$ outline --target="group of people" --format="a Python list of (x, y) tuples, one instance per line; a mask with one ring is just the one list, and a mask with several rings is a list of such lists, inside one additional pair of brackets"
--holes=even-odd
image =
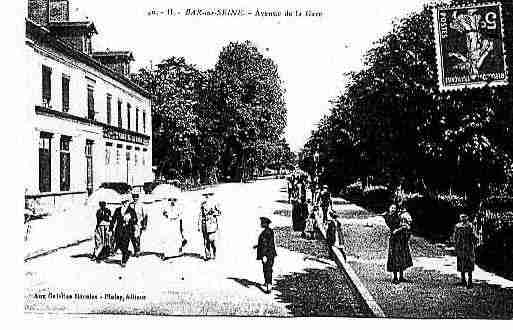
[[(334, 214), (332, 198), (327, 185), (321, 186), (317, 177), (310, 178), (305, 175), (292, 175), (287, 179), (288, 200), (292, 205), (292, 227), (295, 232), (301, 232), (303, 236), (310, 239), (314, 238), (317, 231), (316, 224), (316, 214), (320, 211), (322, 211), (323, 224), (327, 225), (329, 221), (329, 213)], [(309, 191), (309, 197), (307, 195)]]
[[(99, 208), (96, 213), (96, 225), (94, 233), (94, 249), (91, 258), (98, 263), (107, 258), (116, 254), (119, 249), (121, 253), (121, 266), (125, 267), (131, 255), (129, 247), (132, 243), (133, 255), (138, 258), (141, 254), (141, 238), (148, 227), (148, 213), (145, 206), (140, 202), (139, 194), (132, 194), (131, 199), (129, 195), (123, 195), (121, 199), (121, 206), (117, 207), (113, 214), (104, 200), (99, 202)], [(183, 211), (176, 196), (172, 196), (165, 201), (161, 211), (163, 222), (152, 218), (150, 226), (153, 230), (145, 235), (149, 246), (158, 244), (158, 255), (164, 260), (180, 255), (184, 247), (188, 242), (184, 235), (183, 220)], [(216, 234), (218, 230), (218, 223), (221, 213), (219, 205), (209, 197), (214, 194), (212, 190), (208, 190), (203, 193), (204, 198), (200, 206), (200, 213), (198, 217), (198, 230), (202, 235), (205, 249), (204, 260), (216, 259)]]
[[(107, 258), (116, 254), (119, 249), (121, 253), (121, 267), (125, 267), (131, 255), (129, 248), (131, 242), (133, 249), (133, 254), (136, 258), (141, 255), (141, 235), (149, 228), (153, 229), (144, 234), (145, 240), (154, 241), (161, 246), (160, 257), (164, 260), (180, 255), (183, 249), (188, 242), (184, 235), (183, 216), (183, 211), (177, 197), (171, 197), (167, 199), (161, 213), (163, 221), (158, 224), (158, 219), (151, 219), (148, 224), (148, 213), (145, 206), (140, 202), (139, 194), (132, 194), (132, 200), (126, 195), (122, 197), (120, 206), (112, 214), (105, 201), (100, 201), (96, 216), (97, 221), (94, 234), (94, 249), (91, 258), (98, 263)], [(222, 214), (220, 206), (213, 197), (214, 191), (208, 188), (203, 194), (197, 222), (197, 230), (201, 233), (204, 250), (204, 261), (216, 259), (217, 251), (217, 236), (220, 218)], [(272, 275), (274, 260), (277, 255), (275, 247), (274, 233), (270, 226), (271, 220), (267, 217), (260, 217), (260, 224), (263, 229), (258, 238), (258, 242), (254, 247), (257, 251), (257, 260), (261, 261), (264, 275), (264, 291), (270, 294), (272, 285)]]
[[(404, 271), (413, 265), (409, 244), (411, 233), (412, 218), (405, 208), (400, 204), (392, 204), (389, 208), (388, 212), (384, 213), (385, 222), (390, 231), (388, 256), (387, 263), (387, 271), (393, 272), (393, 284), (405, 282)], [(459, 217), (459, 221), (455, 226), (453, 238), (457, 260), (457, 270), (461, 275), (461, 284), (470, 288), (472, 287), (472, 275), (475, 265), (475, 251), (477, 244), (477, 235), (468, 215), (463, 213)]]
[(146, 230), (147, 220), (147, 215), (143, 206), (139, 204), (139, 194), (132, 194), (133, 200), (131, 204), (129, 196), (123, 196), (120, 207), (117, 208), (112, 215), (105, 201), (100, 201), (96, 216), (97, 221), (95, 229), (94, 238), (95, 246), (92, 255), (92, 259), (98, 262), (114, 254), (120, 249), (122, 254), (121, 265), (124, 268), (130, 256), (129, 249), (130, 242), (133, 244), (134, 256), (139, 256), (140, 250), (140, 239), (142, 231)]

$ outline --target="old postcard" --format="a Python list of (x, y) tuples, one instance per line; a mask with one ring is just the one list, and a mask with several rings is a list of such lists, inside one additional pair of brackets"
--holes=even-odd
[(122, 316), (148, 320), (170, 316), (222, 317), (305, 317), (421, 319), (513, 319), (513, 92), (512, 87), (513, 5), (511, 1), (416, 0), (384, 1), (168, 1), (24, 0), (23, 51), (27, 84), (23, 92), (23, 126), (16, 130), (24, 144), (19, 152), (26, 169), (17, 176), (24, 189), (24, 316), (112, 318)]

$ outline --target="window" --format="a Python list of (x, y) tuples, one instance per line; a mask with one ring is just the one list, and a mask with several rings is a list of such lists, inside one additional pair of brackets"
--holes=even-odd
[(107, 124), (110, 125), (111, 125), (112, 117), (111, 110), (111, 106), (112, 96), (109, 94), (107, 94), (107, 98), (106, 113)]
[(40, 192), (51, 192), (51, 142), (52, 134), (43, 132), (40, 133), (39, 148), (39, 188)]
[(51, 68), (48, 67), (44, 65), (42, 67), (42, 98), (43, 106), (50, 106), (51, 96), (51, 72), (52, 72)]
[(131, 128), (131, 124), (130, 120), (131, 114), (131, 107), (130, 103), (127, 103), (127, 129), (130, 130)]
[(118, 100), (118, 107), (117, 111), (118, 115), (118, 127), (121, 128), (122, 128), (122, 104), (121, 100)]
[(145, 166), (146, 162), (146, 155), (147, 149), (144, 148), (143, 150), (142, 157), (142, 165)]
[(87, 97), (88, 115), (88, 119), (93, 120), (94, 120), (95, 115), (94, 102), (94, 87), (95, 86), (89, 85), (87, 87)]
[(111, 153), (112, 143), (107, 142), (106, 144), (105, 153), (105, 165), (109, 165), (110, 163), (111, 157)]
[(94, 142), (91, 140), (86, 140), (85, 150), (86, 166), (86, 186), (89, 196), (92, 192), (93, 190), (93, 146)]
[(143, 133), (146, 133), (146, 113), (147, 112), (143, 111)]
[(69, 191), (70, 189), (70, 143), (71, 138), (66, 136), (61, 136), (60, 145), (60, 191)]
[(117, 146), (116, 155), (116, 163), (118, 164), (120, 163), (121, 151), (120, 149), (122, 148), (122, 145), (118, 144)]
[(68, 112), (69, 110), (69, 91), (70, 79), (68, 76), (64, 75), (62, 77), (62, 111), (64, 112)]
[(140, 109), (136, 108), (136, 113), (135, 124), (135, 128), (136, 132), (139, 132), (139, 110)]
[(134, 159), (134, 163), (135, 167), (137, 167), (138, 161), (138, 155), (140, 151), (140, 148), (136, 147), (135, 146)]

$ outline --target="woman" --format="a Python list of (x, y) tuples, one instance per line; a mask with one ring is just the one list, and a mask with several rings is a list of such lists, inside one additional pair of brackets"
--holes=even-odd
[[(465, 214), (460, 214), (460, 222), (456, 224), (454, 236), (455, 244), (455, 249), (457, 257), (457, 269), (461, 275), (461, 283), (469, 288), (472, 288), (472, 272), (474, 271), (475, 261), (475, 250), (477, 242), (477, 236), (475, 233), (474, 228), (469, 219), (469, 216)], [(465, 278), (465, 273), (468, 273), (468, 283)]]
[(393, 283), (405, 282), (404, 271), (405, 270), (413, 265), (412, 259), (409, 246), (410, 230), (411, 216), (405, 211), (398, 211), (397, 204), (392, 204), (390, 207), (388, 212), (384, 214), (385, 221), (390, 230), (389, 247), (387, 265), (387, 271), (393, 272)]
[(165, 221), (163, 229), (162, 227), (163, 241), (163, 252), (161, 256), (162, 260), (178, 256), (181, 254), (183, 246), (185, 245), (186, 241), (183, 234), (183, 217), (181, 207), (177, 204), (178, 199), (176, 197), (168, 198), (168, 203), (162, 211)]
[(97, 224), (96, 225), (94, 235), (94, 239), (95, 247), (92, 255), (92, 259), (98, 263), (110, 254), (110, 246), (111, 234), (109, 230), (111, 222), (111, 214), (110, 210), (106, 206), (106, 201), (99, 201), (99, 208), (96, 213)]

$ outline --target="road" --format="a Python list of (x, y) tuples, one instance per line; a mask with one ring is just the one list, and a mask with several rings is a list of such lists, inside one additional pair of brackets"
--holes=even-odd
[[(346, 278), (327, 257), (320, 242), (308, 242), (290, 232), (290, 206), (286, 202), (285, 182), (280, 180), (262, 180), (247, 184), (232, 183), (220, 185), (214, 188), (223, 212), (219, 235), (218, 259), (204, 262), (200, 257), (202, 246), (195, 219), (201, 198), (201, 191), (184, 193), (184, 231), (189, 242), (182, 257), (162, 261), (152, 252), (138, 258), (131, 258), (125, 269), (119, 266), (120, 255), (115, 256), (105, 262), (97, 264), (89, 260), (93, 245), (91, 241), (25, 262), (25, 309), (27, 313), (106, 314), (281, 316), (333, 315), (344, 316), (368, 316), (369, 312), (348, 283)], [(260, 231), (258, 215), (271, 216), (277, 233), (278, 256), (275, 265), (276, 286), (272, 294), (265, 294), (258, 285), (263, 281), (260, 263), (255, 260), (255, 252), (252, 248)], [(149, 208), (149, 230), (159, 230), (156, 226), (161, 215), (161, 206), (153, 203)]]

